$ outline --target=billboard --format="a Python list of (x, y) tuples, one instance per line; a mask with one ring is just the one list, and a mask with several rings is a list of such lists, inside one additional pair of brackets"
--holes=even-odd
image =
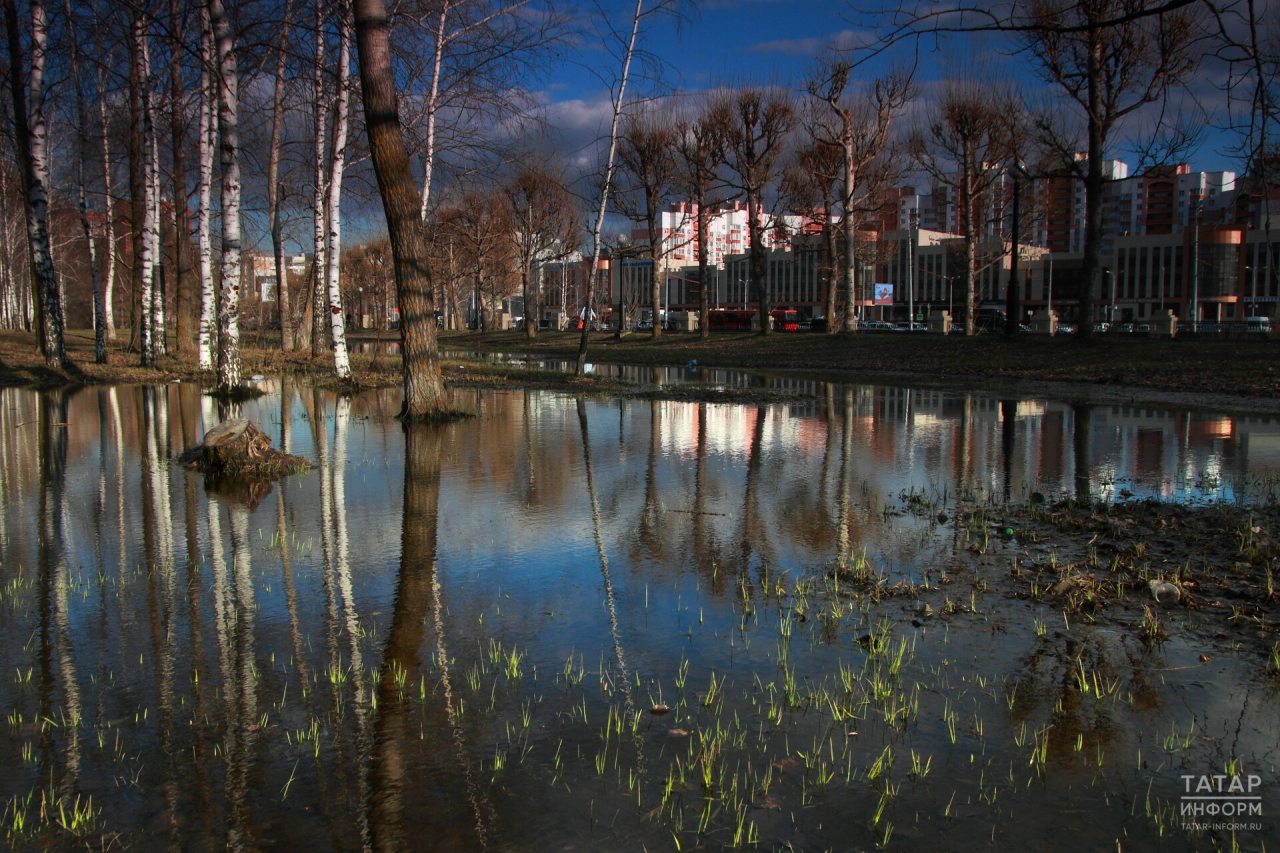
[(894, 298), (894, 285), (890, 283), (874, 283), (874, 305), (892, 305)]

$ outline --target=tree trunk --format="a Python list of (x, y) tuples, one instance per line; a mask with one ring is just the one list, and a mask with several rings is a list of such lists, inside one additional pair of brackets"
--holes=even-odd
[[(826, 287), (824, 313), (827, 323), (825, 331), (830, 335), (839, 331), (836, 326), (838, 286), (837, 282), (838, 242), (836, 238), (837, 221), (833, 211), (828, 209), (823, 231), (824, 251), (826, 258)], [(848, 329), (848, 316), (856, 312), (855, 288), (849, 288), (846, 292), (846, 317), (843, 328)], [(854, 255), (853, 246), (849, 246), (846, 250), (849, 255)], [(842, 270), (849, 263), (845, 261), (839, 265)], [(857, 329), (855, 315), (854, 332)]]
[[(103, 324), (107, 339), (115, 339), (114, 306), (114, 287), (116, 275), (116, 262), (113, 176), (106, 99), (99, 94), (99, 114), (102, 137), (102, 160), (104, 207), (105, 215), (104, 230), (106, 266), (102, 297), (103, 309)], [(105, 74), (100, 70), (98, 75), (99, 85), (99, 93), (105, 92)]]
[(222, 0), (208, 0), (209, 16), (215, 39), (219, 77), (219, 138), (221, 158), (221, 182), (222, 254), (220, 298), (219, 302), (218, 385), (220, 391), (227, 393), (241, 384), (241, 368), (238, 317), (238, 306), (241, 272), (241, 183), (239, 157), (237, 63), (230, 26)]
[(365, 120), (371, 154), (386, 217), (396, 274), (397, 298), (400, 311), (401, 350), (406, 394), (401, 416), (409, 420), (430, 418), (445, 413), (447, 402), (440, 370), (436, 333), (434, 294), (429, 267), (427, 234), (416, 204), (415, 183), (409, 161), (399, 116), (385, 0), (355, 0), (354, 9)]
[[(593, 228), (592, 240), (593, 244), (591, 263), (587, 273), (587, 281), (585, 291), (585, 307), (575, 373), (580, 378), (585, 369), (590, 330), (593, 319), (593, 297), (602, 247), (601, 242), (604, 217), (607, 211), (615, 166), (618, 136), (618, 127), (643, 10), (644, 0), (637, 0), (633, 15), (632, 27), (624, 58), (617, 95), (613, 103), (608, 152), (600, 202)], [(617, 319), (619, 334), (626, 319), (621, 310)], [(620, 279), (620, 300), (623, 290)]]
[(969, 150), (965, 149), (962, 167), (962, 175), (964, 199), (963, 208), (965, 223), (962, 227), (964, 249), (965, 279), (965, 332), (968, 337), (976, 334), (976, 319), (978, 299), (976, 278), (977, 270), (977, 236), (974, 218), (974, 183), (972, 172), (974, 165)]
[(24, 87), (21, 35), (13, 0), (5, 0), (5, 16), (8, 33), (10, 78), (15, 119), (15, 140), (26, 203), (27, 226), (32, 280), (38, 299), (38, 317), (41, 349), (47, 366), (58, 369), (67, 363), (64, 340), (62, 299), (53, 262), (51, 239), (48, 226), (49, 172), (44, 82), (47, 38), (47, 16), (42, 0), (30, 3), (32, 48), (31, 65), (28, 78)]
[(652, 321), (651, 338), (656, 340), (662, 336), (661, 298), (665, 274), (661, 268), (664, 254), (662, 237), (658, 223), (660, 216), (657, 208), (660, 202), (656, 199), (649, 199), (646, 203), (646, 224), (649, 234), (650, 255), (652, 263), (652, 274), (650, 298), (651, 302)]
[(214, 366), (214, 350), (217, 337), (218, 310), (213, 271), (212, 230), (212, 191), (215, 142), (217, 131), (216, 85), (212, 72), (216, 59), (216, 54), (208, 7), (202, 10), (201, 89), (197, 223), (198, 265), (201, 295), (201, 307), (198, 338), (198, 362), (201, 370), (212, 370)]
[[(148, 172), (148, 212), (147, 235), (151, 243), (150, 250), (153, 261), (150, 310), (151, 318), (151, 361), (153, 365), (158, 356), (167, 354), (165, 305), (165, 280), (163, 272), (163, 243), (161, 238), (159, 142), (155, 119), (156, 113), (151, 85), (145, 89), (144, 108), (147, 116), (148, 154), (146, 161)], [(144, 42), (143, 55), (149, 79), (151, 63), (148, 43)]]
[(324, 100), (323, 62), (325, 49), (322, 9), (318, 3), (317, 8), (313, 78), (314, 151), (315, 159), (313, 206), (313, 245), (314, 257), (311, 302), (312, 306), (311, 321), (310, 350), (313, 359), (318, 359), (323, 351), (327, 299), (326, 276), (326, 181), (327, 175), (326, 162), (327, 110)]
[(67, 0), (66, 6), (71, 70), (75, 94), (78, 140), (76, 182), (77, 186), (77, 203), (81, 227), (85, 240), (90, 265), (93, 305), (93, 317), (95, 336), (95, 363), (105, 364), (107, 360), (102, 292), (96, 246), (89, 219), (85, 183), (85, 162), (88, 152), (88, 140), (83, 89), (79, 72), (78, 44), (74, 24), (74, 12), (71, 2)]
[(447, 16), (451, 6), (450, 0), (442, 0), (435, 37), (432, 80), (427, 103), (427, 123), (423, 169), (424, 174), (420, 205), (420, 216), (424, 223), (427, 220), (434, 169), (436, 128), (439, 97), (439, 85), (442, 63), (442, 57), (446, 42), (446, 28)]
[(133, 272), (140, 363), (144, 367), (154, 366), (155, 350), (152, 338), (153, 332), (152, 293), (155, 258), (153, 253), (154, 243), (151, 233), (152, 219), (152, 130), (149, 91), (150, 85), (149, 52), (147, 48), (146, 23), (140, 14), (132, 23), (130, 97), (133, 118), (130, 141), (131, 152), (130, 185), (134, 239)]
[(175, 349), (188, 356), (196, 350), (199, 318), (197, 295), (192, 266), (191, 227), (188, 202), (187, 167), (188, 128), (184, 95), (182, 59), (186, 52), (179, 0), (170, 0), (169, 14), (171, 31), (170, 54), (170, 122), (171, 132), (173, 216), (175, 282)]
[[(1095, 300), (1100, 292), (1099, 283), (1101, 276), (1100, 262), (1102, 235), (1102, 209), (1104, 134), (1099, 119), (1102, 112), (1101, 79), (1103, 72), (1101, 57), (1101, 36), (1094, 30), (1089, 30), (1089, 45), (1087, 95), (1089, 106), (1087, 113), (1088, 161), (1085, 182), (1085, 233), (1082, 267), (1082, 290), (1080, 294), (1077, 338), (1088, 340), (1093, 334)], [(1264, 202), (1269, 209), (1270, 202)]]
[(267, 181), (269, 227), (271, 236), (276, 283), (276, 295), (283, 351), (292, 352), (295, 346), (291, 298), (284, 259), (283, 228), (280, 212), (281, 191), (279, 177), (279, 170), (284, 122), (284, 104), (285, 62), (288, 45), (292, 0), (286, 0), (285, 8), (277, 50), (273, 93), (272, 124)]
[(751, 276), (757, 295), (761, 328), (760, 333), (767, 336), (773, 333), (767, 264), (760, 221), (760, 203), (754, 192), (749, 190), (747, 200), (748, 225), (750, 245), (749, 250)]
[[(845, 249), (842, 267), (844, 285), (846, 293), (846, 304), (844, 320), (844, 332), (857, 332), (857, 313), (856, 309), (857, 283), (856, 279), (857, 267), (856, 241), (857, 237), (857, 223), (852, 211), (846, 206), (843, 216), (843, 230)], [(845, 193), (847, 199), (852, 192), (848, 189), (850, 184), (855, 184), (855, 177), (847, 162), (845, 179), (846, 185)], [(829, 314), (827, 323), (834, 324), (834, 317)]]
[(349, 119), (350, 73), (350, 50), (351, 32), (347, 9), (341, 9), (338, 88), (335, 110), (333, 143), (326, 218), (328, 223), (328, 243), (326, 251), (327, 269), (327, 310), (329, 317), (334, 367), (337, 377), (343, 381), (352, 377), (345, 338), (343, 301), (340, 288), (341, 220), (340, 207)]
[(708, 245), (708, 215), (706, 209), (706, 191), (699, 192), (696, 227), (697, 233), (696, 239), (699, 262), (700, 310), (699, 335), (702, 340), (707, 340), (710, 336), (709, 316), (710, 300), (708, 289), (711, 266), (707, 257)]

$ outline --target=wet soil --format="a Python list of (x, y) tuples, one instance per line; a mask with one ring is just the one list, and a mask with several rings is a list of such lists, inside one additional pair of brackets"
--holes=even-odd
[[(1035, 625), (1038, 637), (1062, 639), (1074, 626), (1106, 626), (1151, 647), (1175, 637), (1205, 647), (1199, 663), (1208, 664), (1216, 648), (1254, 657), (1259, 671), (1280, 683), (1280, 538), (1280, 506), (1272, 500), (1251, 504), (1219, 502), (1191, 505), (1148, 500), (1123, 500), (1114, 504), (1065, 501), (1049, 506), (1037, 495), (1021, 507), (973, 507), (959, 510), (954, 520), (938, 515), (938, 523), (952, 522), (955, 535), (952, 563), (927, 570), (922, 581), (903, 580), (890, 584), (886, 578), (857, 565), (838, 570), (852, 593), (912, 597), (906, 618), (915, 626), (979, 608), (993, 608), (994, 625), (1019, 614), (1007, 604), (1024, 600), (1051, 615)], [(931, 516), (935, 507), (918, 496), (907, 495), (895, 513)], [(980, 605), (970, 592), (980, 593), (988, 604)]]

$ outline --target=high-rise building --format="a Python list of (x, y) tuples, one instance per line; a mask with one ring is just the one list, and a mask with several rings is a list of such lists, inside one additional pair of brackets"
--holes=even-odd
[[(662, 213), (659, 224), (663, 246), (662, 254), (668, 266), (682, 266), (698, 263), (696, 223), (698, 204), (690, 202), (674, 202)], [(736, 201), (717, 206), (712, 212), (708, 225), (708, 263), (722, 265), (727, 255), (743, 253), (749, 250), (750, 245), (748, 212), (743, 202)], [(782, 248), (789, 245), (791, 236), (800, 233), (804, 226), (804, 217), (793, 215), (777, 217), (762, 213), (760, 219), (764, 232), (764, 244), (767, 249)], [(648, 229), (638, 228), (631, 231), (634, 242), (645, 244), (649, 242)]]

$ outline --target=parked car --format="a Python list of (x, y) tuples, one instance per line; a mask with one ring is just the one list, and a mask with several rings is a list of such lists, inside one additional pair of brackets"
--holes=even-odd
[(817, 332), (824, 332), (828, 331), (828, 324), (825, 317), (815, 317), (810, 322), (810, 331)]
[(907, 322), (899, 322), (890, 327), (893, 331), (899, 331), (922, 332), (927, 331), (927, 324), (916, 322), (908, 324)]
[(1077, 328), (1074, 324), (1063, 322), (1059, 322), (1056, 327), (1056, 334), (1063, 335), (1071, 335), (1076, 334)]
[(802, 320), (797, 323), (797, 331), (806, 332), (812, 330), (812, 320)]
[(865, 331), (890, 331), (894, 330), (894, 325), (887, 322), (877, 321), (865, 321), (860, 324), (860, 330)]

